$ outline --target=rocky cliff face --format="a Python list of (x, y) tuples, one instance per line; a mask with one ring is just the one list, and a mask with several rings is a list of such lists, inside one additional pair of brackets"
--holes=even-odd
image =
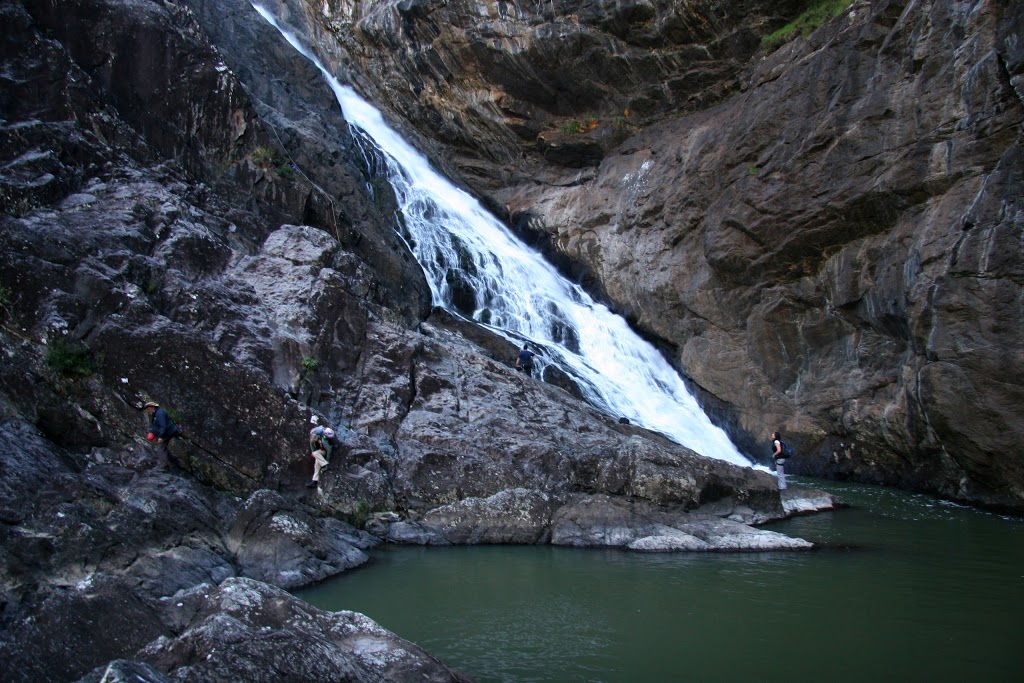
[(390, 108), (448, 168), (666, 350), (735, 441), (758, 457), (768, 433), (778, 428), (795, 442), (797, 471), (904, 486), (1005, 509), (1024, 510), (1024, 462), (1015, 448), (1024, 436), (1024, 359), (1021, 355), (1021, 126), (1024, 116), (1023, 6), (1018, 2), (854, 2), (837, 18), (771, 52), (759, 40), (801, 12), (811, 3), (569, 3), (410, 2), (326, 2), (307, 16), (302, 2), (278, 10), (314, 34), (335, 63), (379, 103)]
[[(243, 3), (83, 0), (61, 3), (2, 0), (0, 94), (0, 487), (0, 654), (3, 680), (264, 680), (268, 675), (298, 679), (459, 681), (465, 677), (358, 614), (321, 614), (279, 592), (340, 573), (367, 560), (364, 551), (382, 542), (433, 544), (496, 542), (622, 547), (645, 552), (807, 548), (809, 543), (750, 526), (829, 502), (782, 498), (771, 475), (701, 458), (687, 449), (599, 414), (561, 389), (528, 379), (510, 368), (514, 350), (502, 339), (431, 308), (422, 274), (370, 194), (357, 151), (322, 79)], [(185, 436), (171, 444), (172, 467), (154, 469), (141, 403), (155, 398), (185, 425)], [(315, 421), (334, 424), (342, 439), (318, 489), (305, 488), (311, 473), (306, 432)], [(322, 656), (310, 661), (310, 642)]]

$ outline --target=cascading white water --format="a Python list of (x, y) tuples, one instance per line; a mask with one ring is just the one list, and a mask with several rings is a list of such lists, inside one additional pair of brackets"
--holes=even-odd
[(292, 33), (282, 27), (268, 11), (254, 4), (255, 9), (324, 74), (349, 124), (366, 136), (377, 152), (396, 196), (409, 243), (427, 276), (435, 303), (486, 325), (515, 342), (527, 341), (538, 354), (538, 367), (555, 363), (576, 380), (588, 401), (609, 414), (659, 432), (700, 454), (742, 465), (750, 466), (721, 429), (713, 425), (688, 391), (681, 378), (654, 347), (634, 333), (624, 320), (590, 298), (581, 288), (565, 279), (541, 256), (516, 239), (506, 227), (475, 200), (434, 171), (423, 156), (386, 125), (379, 111), (334, 77)]

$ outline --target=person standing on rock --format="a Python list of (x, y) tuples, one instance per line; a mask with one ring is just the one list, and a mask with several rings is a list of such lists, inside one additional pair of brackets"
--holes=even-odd
[(772, 433), (772, 454), (775, 461), (779, 489), (784, 491), (787, 487), (784, 469), (784, 465), (786, 456), (784, 450), (784, 446), (779, 432)]
[(165, 469), (169, 463), (169, 446), (172, 439), (180, 433), (179, 428), (175, 425), (170, 416), (159, 404), (149, 401), (144, 404), (143, 411), (150, 416), (149, 432), (147, 438), (155, 444), (154, 452), (156, 457), (156, 469)]
[(314, 461), (314, 469), (312, 481), (307, 484), (307, 488), (312, 488), (318, 486), (320, 473), (322, 469), (328, 465), (332, 450), (331, 440), (335, 436), (334, 432), (331, 428), (320, 425), (313, 428), (310, 432), (309, 438), (311, 454)]
[(530, 351), (527, 344), (524, 344), (523, 348), (519, 351), (515, 366), (518, 369), (522, 371), (529, 376), (532, 376), (534, 352)]

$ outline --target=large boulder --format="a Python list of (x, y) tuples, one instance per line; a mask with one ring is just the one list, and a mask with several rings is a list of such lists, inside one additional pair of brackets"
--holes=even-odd
[(331, 518), (317, 518), (294, 503), (290, 504), (278, 494), (262, 489), (253, 494), (235, 516), (227, 536), (227, 546), (234, 554), (242, 574), (285, 588), (295, 588), (319, 581), (365, 563), (369, 559), (362, 550), (378, 544), (375, 538)]
[[(249, 579), (230, 579), (219, 586), (201, 585), (175, 598), (175, 604), (166, 609), (176, 611), (179, 627), (175, 636), (158, 638), (138, 653), (138, 662), (118, 663), (117, 668), (140, 668), (150, 677), (154, 671), (165, 672), (163, 680), (185, 682), (243, 680), (256, 682), (290, 680), (463, 682), (469, 678), (380, 626), (367, 617), (355, 612), (323, 612), (279, 589)], [(98, 669), (80, 681), (92, 683), (106, 680), (105, 669)]]

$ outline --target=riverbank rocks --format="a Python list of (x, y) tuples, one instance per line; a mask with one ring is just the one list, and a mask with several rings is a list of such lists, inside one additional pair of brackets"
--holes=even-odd
[(368, 559), (362, 550), (378, 545), (376, 538), (331, 518), (318, 518), (273, 492), (261, 489), (248, 498), (237, 513), (227, 534), (226, 545), (233, 554), (242, 574), (286, 589), (308, 585), (365, 563)]
[[(822, 492), (792, 492), (786, 509), (775, 516), (754, 513), (749, 508), (737, 510), (728, 504), (729, 515), (720, 514), (725, 508), (719, 503), (690, 513), (683, 509), (656, 505), (648, 501), (627, 499), (605, 495), (583, 495), (554, 496), (538, 491), (515, 489), (502, 491), (486, 498), (472, 498), (430, 510), (419, 521), (418, 526), (426, 535), (405, 541), (437, 545), (439, 539), (452, 544), (548, 544), (575, 547), (615, 547), (648, 552), (706, 551), (750, 551), (804, 549), (814, 547), (809, 541), (751, 527), (747, 513), (764, 523), (800, 512), (817, 512), (833, 509), (837, 501)], [(400, 537), (389, 529), (384, 536), (398, 543)]]
[[(219, 586), (201, 585), (174, 597), (163, 609), (180, 613), (180, 626), (174, 635), (157, 638), (138, 653), (137, 661), (112, 663), (115, 673), (140, 672), (139, 680), (193, 682), (240, 680), (271, 683), (283, 680), (325, 681), (390, 681), (469, 682), (469, 677), (449, 668), (413, 644), (398, 637), (361, 614), (350, 612), (323, 612), (281, 590), (250, 579), (229, 579)], [(107, 667), (101, 667), (79, 680), (83, 683), (107, 682)]]

